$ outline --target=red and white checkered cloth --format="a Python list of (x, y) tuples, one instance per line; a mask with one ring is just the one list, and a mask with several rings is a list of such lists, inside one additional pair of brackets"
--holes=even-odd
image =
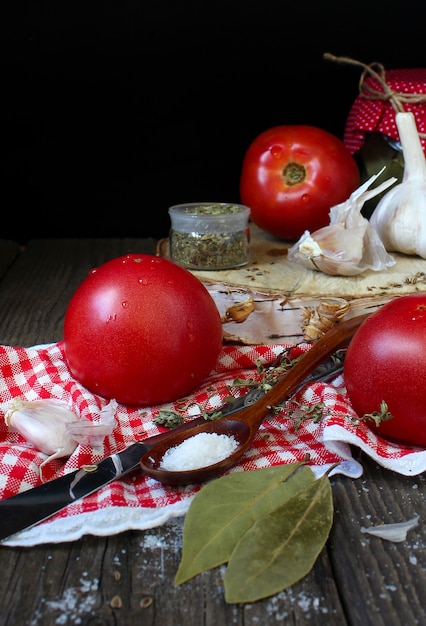
[[(399, 142), (399, 133), (396, 125), (395, 110), (389, 100), (379, 99), (369, 99), (360, 94), (355, 100), (347, 118), (344, 134), (344, 144), (352, 154), (358, 152), (362, 147), (368, 132), (375, 132), (380, 133)], [(402, 69), (386, 71), (386, 82), (389, 88), (398, 94), (426, 94), (426, 68), (418, 69)], [(418, 132), (426, 135), (426, 102), (404, 102), (404, 111), (412, 112), (416, 120)], [(374, 76), (368, 76), (365, 80), (365, 85), (383, 94), (383, 88)], [(426, 136), (420, 138), (426, 157)]]
[[(319, 474), (337, 462), (343, 461), (336, 471), (354, 477), (362, 476), (362, 467), (352, 459), (351, 445), (357, 446), (383, 466), (405, 475), (416, 475), (426, 470), (426, 451), (390, 443), (378, 437), (363, 423), (356, 426), (350, 420), (356, 417), (345, 393), (343, 377), (339, 376), (330, 384), (318, 383), (310, 384), (295, 397), (299, 403), (311, 405), (325, 403), (324, 418), (318, 423), (308, 420), (295, 430), (294, 402), (288, 402), (278, 416), (266, 418), (251, 448), (238, 465), (230, 471), (248, 470), (301, 460), (309, 453), (311, 467)], [(3, 418), (11, 400), (17, 396), (24, 400), (55, 398), (71, 403), (75, 413), (95, 422), (99, 419), (100, 409), (107, 404), (106, 400), (89, 392), (71, 376), (64, 358), (63, 343), (31, 348), (0, 346), (0, 500), (40, 484), (40, 466), (47, 457), (27, 443), (22, 436), (7, 427)], [(5, 545), (28, 545), (76, 540), (85, 534), (108, 535), (130, 529), (147, 529), (161, 524), (171, 517), (185, 514), (191, 499), (202, 486), (173, 487), (163, 485), (141, 473), (114, 482), (95, 493), (72, 504), (48, 520), (5, 541)], [(117, 424), (111, 436), (106, 437), (101, 447), (96, 449), (80, 444), (68, 459), (54, 459), (43, 467), (43, 480), (49, 480), (118, 451), (133, 442), (166, 430), (152, 422), (161, 408), (178, 408), (170, 404), (140, 409), (119, 405), (116, 414)], [(226, 401), (235, 378), (251, 379), (257, 375), (257, 361), (266, 366), (271, 365), (286, 346), (280, 345), (236, 346), (224, 345), (215, 369), (190, 399), (207, 410)], [(296, 349), (307, 351), (310, 345), (303, 344)], [(248, 389), (233, 389), (236, 395)]]

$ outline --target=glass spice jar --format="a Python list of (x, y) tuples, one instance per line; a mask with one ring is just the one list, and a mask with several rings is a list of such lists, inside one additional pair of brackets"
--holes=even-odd
[(192, 203), (175, 205), (169, 208), (169, 214), (171, 221), (169, 240), (170, 257), (173, 261), (186, 268), (197, 270), (220, 270), (239, 267), (248, 263), (249, 257), (249, 223), (250, 209), (244, 205), (228, 203)]

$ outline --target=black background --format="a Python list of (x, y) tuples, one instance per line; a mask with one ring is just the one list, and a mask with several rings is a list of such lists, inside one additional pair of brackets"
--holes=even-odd
[(30, 237), (64, 237), (167, 236), (169, 226), (168, 207), (173, 203), (197, 201), (239, 201), (239, 177), (243, 154), (256, 135), (274, 125), (299, 123), (319, 126), (342, 138), (347, 114), (357, 94), (361, 69), (324, 60), (323, 53), (352, 57), (365, 63), (380, 62), (388, 69), (425, 67), (424, 2), (313, 2), (218, 0), (211, 2), (180, 0), (98, 1), (82, 3), (60, 2), (5, 3), (0, 23), (2, 53), (1, 155), (2, 237), (24, 241)]

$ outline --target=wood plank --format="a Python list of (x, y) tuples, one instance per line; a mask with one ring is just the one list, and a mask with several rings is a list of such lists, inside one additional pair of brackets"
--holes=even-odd
[(12, 345), (33, 345), (58, 341), (62, 338), (62, 327), (64, 314), (68, 303), (76, 288), (91, 269), (115, 257), (134, 252), (155, 254), (156, 242), (152, 239), (39, 239), (30, 241), (21, 255), (10, 269), (1, 284), (0, 331), (0, 343)]
[(0, 279), (7, 273), (11, 266), (15, 261), (23, 250), (21, 246), (16, 242), (4, 239), (0, 239)]
[[(234, 605), (224, 603), (222, 580), (224, 569), (219, 567), (177, 587), (173, 583), (180, 557), (182, 520), (174, 520), (161, 527), (142, 532), (131, 531), (108, 538), (86, 537), (70, 544), (50, 545), (25, 549), (0, 548), (1, 563), (11, 575), (8, 585), (4, 585), (0, 591), (0, 625), (30, 624), (35, 614), (39, 623), (45, 626), (53, 626), (59, 623), (90, 623), (96, 618), (101, 624), (116, 624), (133, 626), (135, 620), (155, 626), (169, 626), (171, 614), (175, 624), (274, 624), (285, 616), (289, 623), (312, 624), (313, 617), (318, 624), (329, 624), (331, 615), (344, 626), (345, 622), (326, 552), (321, 556), (312, 572), (293, 587), (270, 598), (251, 604)], [(61, 622), (66, 616), (69, 621)]]
[[(335, 518), (328, 544), (330, 557), (346, 614), (351, 616), (351, 623), (375, 626), (394, 624), (426, 624), (426, 608), (423, 600), (426, 596), (426, 540), (421, 525), (426, 516), (426, 478), (424, 474), (412, 477), (405, 477), (383, 468), (361, 456), (365, 474), (355, 482), (338, 476), (332, 479), (335, 508)], [(408, 533), (407, 540), (400, 543), (390, 542), (361, 532), (361, 528), (380, 524), (404, 522), (416, 516), (420, 515), (420, 525)]]

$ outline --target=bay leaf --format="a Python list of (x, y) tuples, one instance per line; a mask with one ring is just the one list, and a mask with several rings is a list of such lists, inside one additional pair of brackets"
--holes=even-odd
[(332, 526), (333, 516), (333, 504), (331, 487), (327, 474), (323, 476), (296, 493), (292, 498), (269, 513), (262, 516), (241, 538), (230, 557), (224, 578), (225, 601), (229, 603), (239, 603), (252, 602), (268, 597), (285, 589), (304, 577), (312, 568), (327, 540)]
[(191, 503), (184, 522), (181, 561), (175, 577), (175, 584), (179, 585), (200, 573), (213, 568), (228, 561), (237, 543), (250, 527), (258, 520), (262, 520), (265, 515), (286, 502), (298, 491), (314, 481), (315, 477), (311, 469), (304, 462), (300, 462), (242, 472), (236, 472), (226, 475), (206, 484), (195, 496)]

